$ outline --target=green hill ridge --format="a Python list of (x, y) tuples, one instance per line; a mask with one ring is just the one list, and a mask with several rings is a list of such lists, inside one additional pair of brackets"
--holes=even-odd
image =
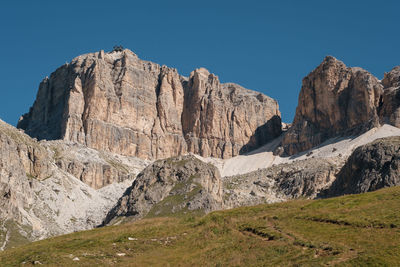
[(97, 265), (136, 266), (150, 265), (155, 266), (296, 266), (396, 266), (400, 261), (400, 187), (391, 187), (368, 193), (320, 200), (297, 200), (274, 204), (245, 207), (229, 210), (213, 212), (203, 217), (164, 217), (140, 220), (136, 222), (104, 227), (57, 237), (32, 243), (5, 251), (0, 253), (1, 266), (28, 266), (38, 264), (53, 266), (93, 266)]

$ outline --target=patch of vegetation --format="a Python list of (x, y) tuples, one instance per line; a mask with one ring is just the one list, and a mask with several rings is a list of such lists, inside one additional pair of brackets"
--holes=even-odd
[(178, 167), (182, 167), (190, 161), (190, 159), (176, 160), (176, 158), (168, 158), (167, 160), (166, 158), (166, 163), (172, 165), (174, 165)]
[(225, 192), (224, 192), (223, 196), (223, 200), (226, 201), (228, 201), (232, 195), (232, 193), (227, 191)]
[(3, 237), (2, 239), (3, 243), (8, 235), (8, 239), (9, 238), (7, 242), (6, 249), (20, 246), (28, 243), (31, 241), (25, 236), (30, 236), (32, 231), (32, 229), (27, 226), (21, 225), (11, 220), (6, 220), (3, 225), (6, 230), (7, 228), (7, 232), (3, 232)]
[(247, 232), (254, 234), (267, 239), (268, 240), (274, 240), (281, 239), (282, 237), (282, 235), (280, 233), (273, 230), (270, 227), (257, 225), (251, 224), (245, 224), (239, 227), (239, 229), (240, 231)]
[[(201, 185), (192, 181), (196, 176), (192, 176), (188, 179), (177, 183), (171, 191), (169, 196), (168, 196), (158, 203), (153, 206), (146, 216), (146, 218), (160, 217), (167, 216), (171, 216), (178, 217), (190, 215), (204, 215), (204, 210), (191, 210), (187, 207), (187, 203), (193, 200), (196, 195), (200, 194), (201, 190), (203, 189)], [(194, 188), (189, 192), (188, 192), (187, 188), (194, 185)]]
[[(192, 175), (187, 179), (183, 180), (176, 183), (175, 185), (171, 190), (172, 193), (175, 193), (184, 192), (186, 188), (192, 184), (194, 179), (199, 177), (197, 176), (199, 175)], [(200, 185), (196, 183), (196, 185), (200, 186)]]
[(229, 189), (227, 190), (232, 190), (236, 188), (241, 184), (243, 183), (243, 182), (246, 178), (246, 176), (240, 175), (235, 175), (237, 176), (232, 176), (227, 179), (224, 179), (223, 184), (224, 182), (224, 188)]
[(51, 150), (53, 151), (53, 158), (55, 161), (59, 160), (63, 157), (63, 153), (62, 149), (58, 148), (60, 147), (55, 146), (51, 146)]
[(376, 228), (397, 228), (397, 225), (392, 223), (389, 225), (384, 223), (377, 220), (364, 220), (357, 218), (355, 218), (351, 220), (344, 220), (339, 217), (337, 218), (333, 218), (337, 216), (306, 216), (302, 217), (296, 217), (297, 219), (301, 219), (318, 222), (325, 223), (335, 224), (340, 225), (356, 227), (362, 227), (367, 228), (365, 227)]
[[(92, 266), (147, 266), (151, 265), (162, 266), (333, 266), (397, 266), (400, 261), (400, 232), (398, 227), (390, 227), (391, 224), (400, 226), (400, 187), (392, 187), (369, 193), (322, 200), (296, 200), (283, 203), (240, 208), (229, 210), (213, 212), (205, 216), (197, 216), (152, 218), (57, 237), (36, 242), (5, 251), (0, 253), (0, 261), (2, 265), (18, 266), (24, 262), (29, 266), (36, 260), (44, 264), (55, 266), (71, 266), (75, 265)], [(386, 227), (361, 227), (357, 222), (382, 222)], [(327, 222), (326, 219), (348, 222), (348, 224)], [(181, 197), (167, 201), (181, 201)], [(72, 257), (78, 257), (80, 261), (74, 262)], [(316, 220), (312, 218), (324, 218)]]
[(30, 173), (26, 173), (26, 176), (30, 179), (36, 179), (38, 178)]
[(27, 178), (30, 179), (38, 179), (42, 181), (43, 181), (52, 177), (53, 174), (51, 174), (41, 179), (39, 179), (41, 178), (30, 173), (26, 173)]
[(116, 160), (109, 157), (108, 157), (102, 153), (102, 154), (99, 155), (111, 166), (117, 170), (122, 172), (125, 173), (129, 173), (129, 170), (127, 166)]

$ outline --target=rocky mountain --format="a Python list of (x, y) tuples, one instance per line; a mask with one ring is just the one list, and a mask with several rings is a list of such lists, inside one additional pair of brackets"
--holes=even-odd
[(400, 127), (400, 108), (399, 110), (400, 104), (400, 66), (393, 68), (389, 73), (385, 73), (382, 83), (384, 87), (384, 91), (382, 99), (382, 106), (380, 111), (381, 123), (389, 123), (397, 127)]
[(118, 222), (118, 219), (122, 217), (128, 217), (136, 220), (145, 217), (174, 215), (191, 213), (202, 214), (218, 209), (222, 209), (223, 205), (222, 196), (222, 184), (220, 175), (218, 170), (215, 166), (201, 161), (193, 156), (182, 156), (157, 161), (142, 171), (133, 183), (119, 200), (117, 205), (113, 208), (107, 216), (104, 222), (105, 224)]
[[(27, 242), (80, 230), (90, 229), (100, 224), (109, 210), (113, 207), (126, 188), (136, 175), (147, 163), (141, 160), (107, 153), (103, 153), (75, 144), (65, 144), (59, 141), (45, 142), (39, 142), (0, 120), (0, 250)], [(91, 187), (102, 188), (97, 190)]]
[(352, 68), (348, 67), (342, 62), (328, 55), (321, 64), (306, 77), (303, 80), (298, 103), (294, 120), (292, 125), (283, 138), (282, 145), (287, 154), (292, 155), (309, 149), (320, 144), (324, 141), (334, 136), (343, 135), (359, 134), (379, 125), (379, 119), (378, 112), (383, 92), (383, 86), (380, 81), (368, 72), (360, 68)]
[[(255, 205), (265, 203), (272, 203), (301, 198), (313, 199), (374, 191), (381, 188), (400, 185), (398, 170), (398, 163), (400, 147), (400, 128), (396, 132), (399, 136), (381, 138), (356, 148), (347, 159), (345, 149), (340, 147), (339, 142), (326, 146), (331, 149), (336, 145), (341, 153), (331, 153), (329, 157), (318, 156), (318, 150), (314, 151), (317, 157), (309, 156), (238, 175), (220, 177), (218, 170), (212, 164), (204, 162), (197, 157), (189, 156), (160, 160), (149, 166), (141, 173), (120, 199), (117, 204), (106, 217), (105, 224), (117, 224), (127, 220), (135, 220), (145, 217), (174, 216), (196, 212), (202, 214), (213, 210)], [(213, 189), (203, 190), (204, 184)], [(204, 194), (210, 197), (205, 199)]]
[(0, 249), (51, 236), (95, 227), (101, 224), (116, 224), (124, 221), (163, 216), (197, 215), (220, 209), (276, 202), (299, 198), (315, 198), (370, 191), (383, 187), (399, 185), (398, 172), (399, 142), (400, 126), (400, 68), (396, 67), (380, 81), (362, 68), (351, 68), (333, 57), (326, 57), (322, 63), (304, 79), (293, 124), (282, 124), (277, 102), (262, 94), (231, 83), (221, 83), (218, 77), (203, 68), (194, 70), (189, 77), (180, 76), (177, 70), (139, 59), (132, 51), (119, 49), (108, 53), (102, 51), (80, 56), (59, 68), (41, 83), (36, 100), (29, 112), (21, 117), (17, 129), (0, 121)]
[(157, 159), (180, 155), (190, 152), (207, 157), (228, 158), (260, 146), (280, 135), (281, 131), (280, 112), (276, 101), (260, 93), (246, 89), (236, 84), (221, 84), (218, 77), (202, 68), (194, 70), (188, 78), (179, 75), (177, 70), (139, 59), (132, 51), (126, 49), (121, 51), (91, 53), (74, 58), (71, 63), (63, 65), (41, 82), (35, 103), (28, 113), (22, 116), (18, 124), (18, 128), (24, 129), (26, 133), (33, 137), (50, 140), (60, 139), (79, 143), (94, 149), (147, 159)]
[[(225, 168), (235, 169), (239, 174), (230, 176), (223, 176), (223, 206), (227, 208), (276, 202), (302, 197), (309, 198), (340, 195), (348, 193), (360, 193), (400, 184), (396, 176), (396, 161), (398, 148), (393, 143), (396, 138), (380, 139), (374, 143), (362, 146), (352, 153), (353, 149), (377, 138), (400, 134), (400, 130), (383, 124), (388, 122), (394, 125), (397, 117), (394, 113), (398, 106), (397, 100), (389, 95), (399, 87), (399, 69), (395, 68), (386, 74), (382, 82), (363, 69), (346, 67), (344, 63), (332, 57), (326, 57), (322, 63), (304, 79), (294, 122), (281, 137), (249, 154), (220, 161), (197, 157), (204, 161), (215, 164), (224, 173), (233, 173)], [(136, 212), (126, 212), (130, 209), (136, 210), (139, 204), (133, 196), (138, 195), (140, 190), (133, 192), (129, 190), (130, 198), (126, 196), (120, 199), (118, 208), (120, 213), (114, 211), (113, 218), (123, 215), (131, 216)], [(272, 155), (272, 151), (276, 151), (283, 146), (285, 153), (294, 155), (288, 158)], [(258, 171), (243, 164), (258, 166)], [(386, 148), (376, 149), (377, 144)], [(159, 176), (153, 173), (148, 177)], [(136, 183), (136, 189), (141, 187)]]

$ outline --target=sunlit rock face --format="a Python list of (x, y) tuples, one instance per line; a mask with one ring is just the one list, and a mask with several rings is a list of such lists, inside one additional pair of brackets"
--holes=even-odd
[(216, 76), (201, 68), (192, 72), (189, 78), (179, 75), (177, 70), (139, 59), (131, 50), (120, 51), (91, 53), (74, 58), (71, 63), (63, 65), (41, 83), (35, 103), (28, 113), (21, 117), (17, 127), (24, 129), (30, 135), (39, 139), (61, 139), (77, 142), (99, 150), (147, 159), (156, 159), (179, 155), (191, 152), (205, 156), (228, 158), (260, 146), (281, 134), (280, 112), (276, 101), (260, 93), (248, 90), (236, 84), (221, 84)]
[(299, 100), (293, 124), (283, 138), (282, 145), (287, 154), (292, 155), (309, 149), (332, 137), (344, 134), (357, 134), (379, 125), (379, 116), (378, 112), (380, 108), (383, 91), (383, 86), (379, 80), (368, 72), (360, 68), (352, 68), (348, 67), (342, 62), (332, 57), (328, 56), (324, 60), (316, 69), (303, 79), (302, 88), (299, 96)]
[(394, 125), (392, 126), (400, 127), (400, 66), (397, 66), (387, 73), (385, 73), (382, 83), (384, 87), (384, 91), (381, 103), (380, 116), (382, 123), (388, 123)]

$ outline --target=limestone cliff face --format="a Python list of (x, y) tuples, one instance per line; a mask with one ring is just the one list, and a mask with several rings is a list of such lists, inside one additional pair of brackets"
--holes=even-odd
[(242, 152), (246, 152), (268, 142), (273, 138), (279, 136), (281, 132), (281, 122), (279, 109), (276, 101), (262, 94), (244, 88), (238, 85), (230, 83), (225, 84), (221, 84), (216, 76), (209, 73), (206, 69), (202, 68), (196, 70), (191, 73), (189, 80), (185, 85), (185, 106), (182, 118), (183, 129), (188, 145), (188, 151), (204, 156), (210, 156), (222, 158), (229, 158), (237, 155)]
[(53, 173), (49, 154), (46, 149), (37, 142), (20, 132), (16, 129), (0, 120), (0, 173), (1, 177), (10, 177), (16, 175), (20, 175), (41, 180), (45, 179), (51, 176)]
[[(45, 153), (41, 150), (27, 137), (26, 138), (15, 129), (0, 121), (0, 199), (0, 217), (1, 231), (4, 232), (5, 227), (4, 222), (8, 219), (12, 218), (19, 223), (22, 223), (24, 219), (18, 208), (21, 204), (26, 206), (33, 205), (34, 192), (30, 191), (31, 183), (29, 177), (34, 179), (34, 175), (43, 178), (50, 171), (46, 164), (42, 165), (34, 160), (35, 156), (28, 155), (36, 155), (36, 159), (46, 157)], [(2, 237), (0, 250), (4, 249), (6, 236)], [(44, 167), (38, 168), (33, 167), (41, 165)], [(44, 175), (40, 173), (42, 168)]]
[[(180, 78), (176, 71), (153, 63), (139, 60), (136, 55), (128, 50), (106, 54), (102, 52), (80, 56), (76, 58), (69, 64), (64, 65), (43, 81), (39, 89), (37, 100), (28, 114), (24, 115), (18, 126), (26, 130), (29, 135), (42, 139), (61, 139), (81, 143), (96, 149), (127, 155), (133, 155), (143, 158), (162, 157), (169, 153), (178, 154), (185, 150), (185, 142), (182, 136), (176, 134), (181, 132), (179, 117), (183, 105), (179, 102), (183, 95), (183, 90), (180, 82)], [(163, 148), (159, 148), (158, 143), (164, 144)], [(159, 111), (163, 116), (158, 116)]]
[(148, 162), (132, 157), (122, 156), (108, 152), (101, 152), (85, 147), (81, 145), (63, 141), (55, 141), (39, 142), (0, 120), (0, 175), (3, 177), (13, 175), (30, 178), (28, 179), (44, 180), (50, 178), (57, 172), (64, 171), (93, 188), (98, 189), (113, 183), (118, 183), (128, 180), (133, 180), (140, 171), (148, 165)]
[(385, 73), (384, 79), (381, 81), (384, 87), (384, 91), (382, 99), (382, 106), (380, 111), (381, 123), (388, 123), (394, 125), (392, 126), (400, 127), (400, 66), (393, 68), (389, 73)]
[(59, 169), (68, 173), (95, 189), (99, 189), (111, 184), (124, 182), (126, 180), (133, 180), (140, 171), (147, 166), (148, 162), (132, 157), (122, 156), (108, 152), (101, 152), (91, 149), (79, 144), (59, 140), (55, 141), (40, 142), (42, 146), (47, 147), (53, 158), (49, 161), (54, 163)]
[(383, 86), (386, 88), (395, 87), (399, 87), (400, 85), (400, 66), (395, 66), (390, 72), (386, 73), (385, 72), (384, 78), (382, 81)]
[(378, 111), (383, 91), (383, 87), (379, 80), (368, 72), (360, 68), (349, 68), (342, 62), (332, 57), (328, 56), (324, 60), (316, 69), (303, 79), (302, 88), (299, 97), (299, 102), (293, 124), (284, 137), (282, 143), (284, 149), (287, 154), (294, 154), (311, 148), (332, 137), (342, 134), (354, 134), (362, 132), (374, 126), (379, 126), (379, 118)]
[[(95, 149), (148, 159), (164, 158), (191, 152), (204, 156), (229, 157), (264, 143), (280, 134), (280, 115), (276, 101), (264, 95), (247, 90), (237, 85), (229, 84), (221, 84), (216, 76), (203, 69), (195, 70), (188, 79), (179, 75), (176, 70), (150, 62), (141, 60), (130, 50), (109, 53), (99, 52), (80, 56), (59, 68), (41, 83), (35, 103), (29, 112), (20, 119), (18, 127), (23, 129), (30, 135), (39, 139), (61, 139), (77, 142)], [(260, 135), (259, 127), (269, 129)]]

